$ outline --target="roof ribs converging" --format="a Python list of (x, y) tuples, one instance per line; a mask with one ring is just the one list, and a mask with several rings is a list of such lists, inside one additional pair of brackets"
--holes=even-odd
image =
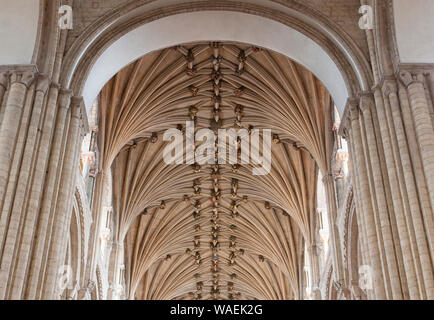
[[(100, 96), (100, 168), (107, 173), (112, 169), (113, 179), (114, 210), (118, 220), (115, 238), (119, 242), (125, 241), (126, 269), (128, 296), (140, 299), (296, 299), (300, 297), (300, 281), (305, 243), (312, 244), (315, 226), (313, 217), (316, 212), (316, 188), (318, 169), (327, 173), (326, 117), (333, 105), (330, 96), (322, 84), (307, 70), (286, 57), (267, 50), (241, 44), (213, 42), (183, 45), (148, 54), (121, 71), (106, 85)], [(251, 165), (232, 164), (216, 165), (167, 165), (163, 160), (163, 151), (167, 144), (162, 137), (165, 130), (175, 128), (185, 133), (185, 121), (194, 121), (196, 130), (208, 128), (214, 131), (221, 129), (271, 129), (273, 137), (271, 172), (266, 176), (253, 176)]]

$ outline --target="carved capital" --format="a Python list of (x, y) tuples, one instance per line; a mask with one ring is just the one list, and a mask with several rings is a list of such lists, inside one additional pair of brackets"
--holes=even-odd
[(59, 107), (62, 108), (68, 109), (70, 105), (71, 98), (73, 93), (72, 90), (66, 89), (60, 89), (59, 98)]
[(46, 93), (51, 83), (51, 80), (49, 76), (45, 74), (38, 74), (37, 78), (36, 91), (39, 91), (43, 93), (44, 94)]
[(51, 84), (51, 88), (55, 88), (59, 90), (60, 90), (61, 86), (58, 82), (53, 82), (52, 80)]
[(24, 85), (28, 88), (31, 85), (35, 78), (35, 72), (29, 71), (13, 71), (15, 72), (11, 72), (10, 77), (11, 84), (20, 83)]
[(413, 77), (411, 73), (407, 71), (400, 71), (399, 73), (399, 77), (403, 84), (408, 87), (413, 81)]
[(382, 88), (383, 94), (387, 97), (391, 96), (390, 95), (390, 94), (395, 93), (395, 95), (398, 91), (398, 87), (397, 84), (395, 80), (385, 80), (383, 83)]
[(423, 74), (418, 74), (412, 73), (406, 70), (401, 70), (399, 73), (399, 77), (402, 83), (407, 87), (408, 87), (412, 84), (416, 83), (420, 83), (423, 84)]
[(83, 97), (79, 97), (73, 96), (70, 101), (70, 106), (72, 113), (72, 117), (78, 118), (82, 117), (81, 116), (82, 105), (84, 105), (84, 102)]

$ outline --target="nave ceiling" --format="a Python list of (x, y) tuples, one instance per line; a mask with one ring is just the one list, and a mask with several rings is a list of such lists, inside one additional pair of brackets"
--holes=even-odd
[[(333, 104), (328, 92), (312, 73), (286, 57), (268, 50), (237, 43), (194, 43), (166, 49), (148, 54), (120, 71), (103, 89), (99, 98), (99, 170), (112, 174), (113, 206), (115, 224), (114, 241), (125, 243), (127, 296), (142, 299), (295, 299), (301, 298), (304, 248), (313, 243), (317, 226), (316, 197), (318, 172), (328, 172), (333, 139), (325, 128), (330, 127)], [(267, 176), (253, 176), (251, 165), (224, 165), (216, 166), (166, 165), (163, 160), (163, 149), (167, 144), (162, 137), (165, 129), (176, 128), (185, 131), (186, 121), (195, 120), (196, 131), (201, 128), (271, 129), (273, 135), (271, 171)]]

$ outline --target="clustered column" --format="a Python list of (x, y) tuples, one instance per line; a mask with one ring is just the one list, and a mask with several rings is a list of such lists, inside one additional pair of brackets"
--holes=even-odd
[(81, 98), (71, 98), (73, 92), (61, 89), (57, 83), (52, 82), (49, 76), (39, 73), (34, 66), (17, 66), (0, 73), (0, 105), (1, 109), (0, 140), (1, 156), (0, 176), (0, 299), (56, 299), (56, 286), (59, 276), (58, 272), (65, 259), (68, 233), (71, 216), (75, 174), (82, 137), (87, 130), (86, 114)]
[(432, 207), (434, 191), (434, 134), (427, 96), (427, 89), (420, 77), (410, 75), (405, 72), (400, 74), (402, 82), (394, 77), (387, 77), (370, 92), (362, 93), (359, 98), (349, 100), (350, 118), (346, 120), (346, 133), (350, 148), (351, 170), (356, 199), (356, 209), (359, 226), (359, 245), (361, 250), (362, 264), (369, 266), (373, 277), (373, 288), (367, 288), (368, 298), (383, 299), (433, 299), (433, 218)]

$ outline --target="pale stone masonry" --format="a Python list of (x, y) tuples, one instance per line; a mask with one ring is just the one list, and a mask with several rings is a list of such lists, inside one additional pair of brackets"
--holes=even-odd
[[(402, 8), (393, 0), (243, 1), (85, 1), (41, 0), (32, 59), (19, 65), (0, 62), (0, 299), (198, 299), (349, 299), (434, 300), (434, 62), (407, 61), (399, 42), (408, 35), (396, 34)], [(186, 121), (194, 121), (196, 129), (244, 129), (249, 136), (254, 128), (272, 130), (272, 163), (269, 175), (252, 176), (252, 164), (201, 164), (169, 166), (163, 162), (163, 151), (169, 142), (162, 140), (166, 129), (176, 129), (186, 137)], [(71, 5), (75, 25), (71, 31), (58, 26), (59, 5)], [(364, 4), (372, 7), (373, 28), (360, 29), (358, 9)], [(170, 23), (181, 17), (187, 22), (172, 29)], [(217, 20), (198, 26), (194, 23), (204, 17)], [(87, 100), (95, 91), (100, 91), (93, 105)], [(246, 22), (253, 16), (260, 28)], [(17, 48), (1, 48), (13, 54)], [(236, 147), (241, 155), (241, 138)], [(10, 37), (22, 37), (18, 30)], [(226, 142), (215, 140), (216, 147)]]

